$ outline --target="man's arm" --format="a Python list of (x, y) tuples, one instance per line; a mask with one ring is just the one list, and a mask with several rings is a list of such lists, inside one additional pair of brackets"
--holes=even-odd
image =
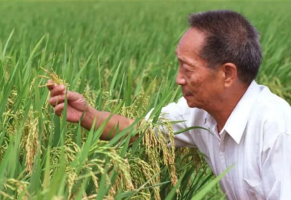
[[(129, 126), (134, 122), (134, 120), (127, 118), (123, 116), (114, 114), (109, 120), (105, 127), (101, 137), (102, 140), (108, 140), (112, 139), (115, 135), (117, 124), (119, 125), (119, 131), (123, 130)], [(96, 120), (95, 129), (98, 129), (103, 122), (110, 117), (111, 113), (103, 111), (99, 111), (94, 108), (90, 106), (89, 106), (87, 110), (84, 114), (83, 120), (81, 122), (81, 126), (87, 129), (88, 130), (90, 130), (94, 121), (95, 120)], [(113, 130), (112, 134), (109, 135), (110, 132), (111, 134), (112, 128)]]
[[(94, 120), (96, 120), (95, 129), (98, 129), (103, 122), (112, 114), (104, 111), (99, 111), (92, 107), (88, 105), (84, 97), (80, 94), (76, 92), (67, 91), (67, 121), (69, 122), (78, 123), (82, 117), (81, 126), (89, 130), (90, 130), (93, 124)], [(61, 116), (64, 109), (65, 100), (66, 96), (66, 89), (64, 85), (57, 85), (49, 80), (47, 85), (51, 96), (49, 100), (50, 105), (54, 108), (55, 113), (59, 116)], [(109, 140), (115, 136), (117, 124), (120, 132), (132, 124), (136, 120), (127, 118), (126, 117), (114, 114), (111, 117), (107, 123), (101, 137), (102, 140)], [(184, 98), (182, 98), (176, 103), (171, 103), (163, 108), (161, 112), (166, 114), (164, 117), (168, 119), (168, 121), (184, 121), (184, 112), (190, 109), (189, 108)], [(174, 137), (175, 145), (180, 147), (185, 146), (195, 146), (190, 136), (188, 130), (186, 132), (179, 134)], [(186, 124), (183, 122), (179, 123), (172, 124), (172, 128), (174, 132), (187, 128)], [(168, 135), (168, 130), (163, 129), (161, 130), (164, 134)], [(134, 136), (136, 137), (130, 138), (132, 143), (138, 136)], [(145, 120), (148, 120), (149, 112)]]
[(263, 188), (264, 198), (271, 200), (280, 200), (291, 199), (291, 135), (286, 133), (279, 133), (274, 131), (278, 129), (273, 126), (267, 131), (266, 138), (262, 154), (261, 172)]
[[(108, 112), (99, 111), (92, 107), (88, 105), (85, 98), (80, 94), (76, 92), (67, 91), (67, 122), (78, 123), (82, 117), (81, 126), (90, 131), (95, 119), (96, 120), (95, 129), (98, 129), (103, 122), (112, 114)], [(49, 101), (50, 105), (54, 108), (54, 112), (59, 116), (61, 116), (64, 109), (66, 96), (66, 89), (64, 85), (58, 85), (54, 84), (50, 79), (47, 84), (50, 91), (50, 97)], [(114, 114), (109, 120), (105, 127), (105, 128), (101, 136), (101, 140), (109, 140), (114, 137), (117, 125), (119, 126), (119, 131), (123, 130), (132, 124), (135, 120), (118, 115)]]

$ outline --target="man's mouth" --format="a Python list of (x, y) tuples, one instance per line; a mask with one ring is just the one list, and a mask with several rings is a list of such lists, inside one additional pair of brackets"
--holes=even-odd
[(182, 91), (184, 97), (189, 96), (193, 95), (191, 93)]

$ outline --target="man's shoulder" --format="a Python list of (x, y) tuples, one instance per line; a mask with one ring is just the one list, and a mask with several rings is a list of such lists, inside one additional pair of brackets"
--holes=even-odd
[(273, 114), (277, 113), (278, 114), (282, 114), (284, 113), (291, 114), (291, 108), (288, 102), (282, 98), (275, 94), (270, 91), (268, 87), (264, 86), (260, 86), (262, 87), (262, 90), (258, 97), (256, 101), (256, 105), (254, 106), (258, 106), (259, 109), (262, 109), (262, 111), (266, 111)]
[(291, 122), (291, 108), (288, 102), (282, 98), (271, 92), (268, 87), (265, 86), (261, 86), (262, 90), (257, 99), (255, 104), (253, 108), (256, 113), (253, 117), (260, 117), (262, 120), (267, 130), (269, 126), (276, 126), (278, 130), (283, 131), (281, 132), (287, 131), (291, 131), (290, 120)]
[[(189, 107), (185, 98), (183, 97), (181, 97), (178, 101), (174, 102), (172, 102), (163, 107), (160, 113), (160, 118), (165, 118), (171, 120), (188, 120), (195, 115), (196, 117), (197, 113), (200, 115), (203, 113), (205, 113), (207, 112), (201, 109)], [(147, 114), (145, 118), (146, 119), (148, 120), (154, 109), (153, 107)]]
[(183, 97), (181, 97), (177, 102), (173, 102), (162, 108), (161, 114), (166, 116), (168, 118), (182, 118), (186, 120), (190, 120), (188, 119), (194, 117), (198, 117), (196, 116), (202, 117), (208, 115), (208, 114), (205, 110), (197, 108), (193, 108), (189, 107), (185, 98)]
[(194, 108), (190, 108), (187, 103), (186, 99), (183, 97), (181, 97), (177, 102), (173, 102), (168, 104), (167, 106), (163, 107), (162, 112), (164, 114), (171, 115), (173, 117), (186, 116), (188, 115), (196, 109)]

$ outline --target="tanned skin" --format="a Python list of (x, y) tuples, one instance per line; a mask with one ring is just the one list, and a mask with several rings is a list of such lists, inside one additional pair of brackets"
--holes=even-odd
[[(181, 88), (183, 95), (186, 100), (189, 107), (203, 109), (209, 113), (217, 122), (217, 129), (218, 133), (222, 130), (227, 120), (237, 104), (247, 89), (249, 85), (244, 83), (239, 80), (237, 72), (237, 67), (232, 63), (225, 63), (213, 69), (207, 68), (207, 61), (203, 59), (199, 56), (200, 51), (204, 44), (205, 40), (205, 34), (197, 29), (191, 27), (182, 37), (177, 47), (176, 52), (179, 63), (179, 67), (176, 82)], [(97, 129), (112, 113), (97, 110), (88, 105), (84, 97), (79, 93), (71, 91), (67, 91), (67, 99), (68, 103), (67, 110), (67, 122), (78, 123), (84, 113), (81, 123), (81, 126), (88, 130), (92, 127), (94, 120), (96, 120), (95, 129)], [(50, 97), (49, 102), (58, 116), (62, 114), (64, 107), (66, 89), (64, 85), (56, 85), (50, 79), (48, 82), (48, 88), (50, 91)], [(109, 140), (113, 138), (115, 134), (115, 127), (119, 124), (119, 131), (123, 130), (132, 124), (135, 120), (114, 114), (110, 119), (105, 128), (101, 137), (102, 140)], [(110, 135), (111, 130), (114, 130)]]

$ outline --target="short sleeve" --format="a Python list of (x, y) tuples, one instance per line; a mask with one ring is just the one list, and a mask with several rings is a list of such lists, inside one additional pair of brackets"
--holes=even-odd
[[(167, 121), (172, 122), (172, 129), (174, 132), (179, 132), (189, 127), (187, 122), (188, 122), (190, 117), (193, 112), (193, 108), (188, 107), (186, 100), (183, 97), (179, 99), (177, 103), (171, 103), (164, 107), (163, 107), (159, 116), (159, 122), (163, 122), (163, 119)], [(189, 131), (186, 131), (175, 135), (174, 140), (175, 147), (196, 147), (192, 138), (189, 133)], [(169, 135), (168, 131), (170, 131), (164, 126), (157, 126), (159, 127), (155, 127), (155, 132), (157, 133), (159, 129), (163, 134), (168, 135)], [(145, 120), (151, 120), (150, 116), (153, 110), (152, 108), (151, 111), (146, 115)]]

